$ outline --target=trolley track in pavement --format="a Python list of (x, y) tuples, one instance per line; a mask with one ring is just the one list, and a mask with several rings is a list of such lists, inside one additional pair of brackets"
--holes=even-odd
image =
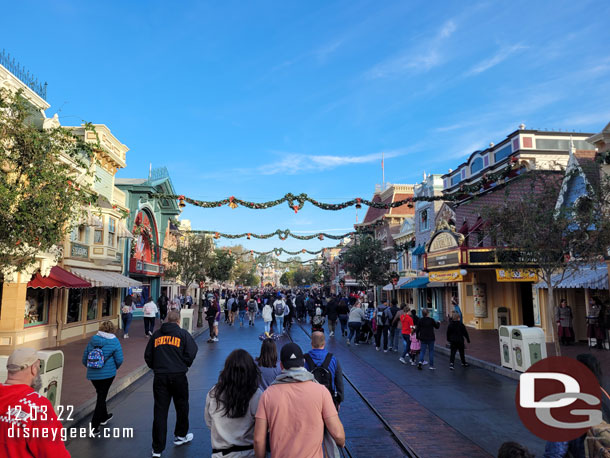
[[(368, 409), (378, 420), (383, 426), (398, 447), (402, 450), (403, 456), (411, 458), (421, 458), (412, 448), (399, 437), (397, 433), (391, 425), (362, 393), (353, 382), (348, 375), (343, 372), (344, 379), (354, 391), (362, 402), (366, 405)], [(311, 334), (304, 328), (301, 323), (294, 322), (290, 328), (289, 332), (286, 334), (290, 340), (294, 342), (294, 340), (290, 332), (297, 326), (308, 338), (311, 338)], [(351, 448), (346, 441), (345, 447), (342, 449), (343, 455), (349, 458), (355, 458), (356, 456)]]

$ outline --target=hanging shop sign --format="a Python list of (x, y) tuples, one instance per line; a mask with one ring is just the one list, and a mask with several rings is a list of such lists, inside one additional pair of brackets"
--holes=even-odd
[(431, 240), (428, 249), (428, 253), (433, 253), (450, 250), (459, 247), (459, 242), (456, 236), (450, 231), (440, 231), (435, 234)]
[(463, 276), (460, 270), (448, 270), (450, 271), (445, 271), (429, 272), (429, 282), (458, 282), (463, 281)]
[(474, 312), (475, 318), (484, 318), (488, 317), (487, 305), (486, 288), (486, 284), (474, 284), (473, 287)]
[(539, 282), (538, 276), (536, 271), (531, 269), (496, 269), (496, 277), (498, 282)]

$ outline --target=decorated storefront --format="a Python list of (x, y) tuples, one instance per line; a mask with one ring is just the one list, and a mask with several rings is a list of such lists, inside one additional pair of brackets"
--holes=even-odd
[(491, 248), (472, 248), (464, 245), (464, 236), (445, 227), (435, 233), (427, 247), (425, 258), (425, 269), (428, 273), (430, 283), (444, 282), (444, 292), (435, 295), (426, 294), (421, 300), (429, 302), (442, 298), (446, 316), (452, 311), (451, 300), (456, 297), (466, 325), (481, 329), (497, 329), (500, 325), (521, 324), (529, 326), (544, 326), (544, 314), (540, 309), (540, 302), (533, 285), (539, 280), (534, 270), (512, 270), (502, 269), (497, 260), (495, 250)]

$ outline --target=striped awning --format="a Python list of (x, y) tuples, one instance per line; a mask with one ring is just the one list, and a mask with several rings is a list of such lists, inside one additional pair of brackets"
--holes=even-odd
[(91, 283), (92, 286), (97, 287), (108, 287), (123, 288), (141, 286), (143, 283), (115, 272), (90, 269), (80, 268), (76, 268), (70, 267), (71, 271), (77, 276), (86, 280)]
[[(608, 271), (606, 264), (600, 264), (593, 267), (585, 267), (580, 269), (574, 273), (570, 274), (569, 271), (566, 277), (554, 288), (559, 289), (579, 288), (590, 289), (606, 290), (609, 288)], [(561, 274), (556, 274), (552, 276), (551, 282), (554, 284), (561, 279)], [(536, 289), (547, 288), (546, 282), (540, 282), (535, 285)]]
[(30, 288), (50, 289), (57, 288), (87, 288), (91, 287), (91, 284), (74, 275), (58, 266), (52, 267), (48, 276), (44, 277), (38, 272), (27, 285)]
[(125, 225), (124, 221), (119, 221), (117, 225), (117, 234), (118, 238), (133, 238), (133, 234), (128, 230), (126, 225)]

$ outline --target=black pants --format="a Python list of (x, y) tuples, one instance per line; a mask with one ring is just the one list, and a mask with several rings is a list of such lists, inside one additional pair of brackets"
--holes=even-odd
[(389, 327), (386, 325), (379, 325), (378, 323), (377, 327), (377, 331), (375, 337), (376, 347), (380, 347), (381, 340), (382, 334), (383, 336), (383, 349), (387, 351), (388, 345), (388, 335)]
[(213, 325), (215, 321), (215, 319), (213, 316), (212, 318), (208, 318), (207, 320), (209, 328), (209, 332), (210, 338), (213, 338), (214, 336), (214, 329)]
[(91, 380), (97, 394), (97, 397), (95, 409), (91, 422), (93, 428), (98, 428), (100, 424), (108, 419), (108, 415), (106, 401), (109, 389), (115, 377), (114, 376), (110, 378), (97, 380)]
[(145, 334), (146, 334), (154, 332), (155, 320), (157, 319), (154, 317), (144, 317), (144, 322)]
[(174, 431), (174, 436), (184, 437), (188, 433), (189, 425), (189, 396), (188, 381), (186, 373), (174, 373), (170, 374), (155, 374), (153, 384), (154, 406), (154, 417), (152, 435), (152, 448), (154, 452), (160, 453), (165, 449), (167, 433), (167, 417), (170, 404), (173, 398), (176, 414), (176, 423)]
[(456, 352), (459, 351), (462, 364), (466, 363), (465, 359), (465, 355), (464, 351), (465, 351), (464, 343), (450, 343), (450, 364), (454, 364)]

